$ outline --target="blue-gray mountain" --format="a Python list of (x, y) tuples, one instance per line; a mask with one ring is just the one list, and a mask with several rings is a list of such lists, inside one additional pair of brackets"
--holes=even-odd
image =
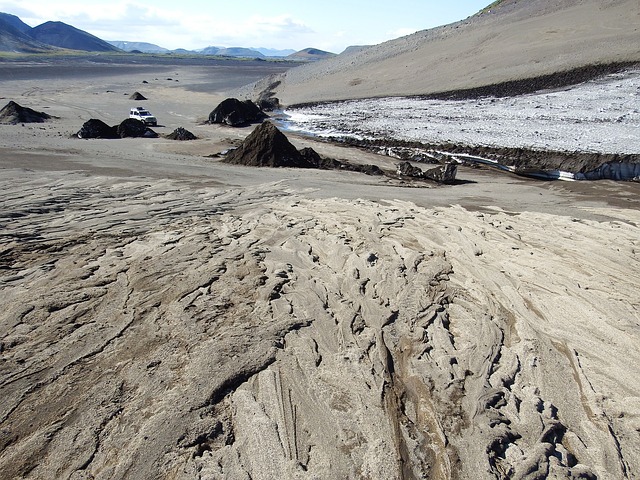
[(306, 61), (320, 59), (334, 54), (311, 48), (297, 52), (292, 49), (278, 49), (259, 47), (234, 47), (212, 46), (196, 50), (177, 49), (173, 50), (154, 44), (146, 42), (120, 40), (110, 41), (105, 41), (87, 32), (62, 22), (49, 21), (35, 27), (31, 27), (15, 15), (0, 12), (0, 52), (27, 53), (43, 53), (62, 49), (97, 52), (116, 52), (120, 51), (136, 53), (167, 54), (197, 54), (244, 58), (265, 58), (270, 57), (287, 58)]
[(20, 53), (39, 53), (62, 49), (98, 52), (119, 51), (119, 49), (95, 36), (62, 22), (46, 22), (33, 28), (26, 24), (17, 16), (5, 13), (0, 13), (0, 51)]
[(0, 51), (20, 53), (36, 53), (49, 51), (54, 49), (54, 47), (47, 45), (36, 40), (30, 36), (31, 27), (20, 20), (17, 16), (5, 13), (0, 13)]

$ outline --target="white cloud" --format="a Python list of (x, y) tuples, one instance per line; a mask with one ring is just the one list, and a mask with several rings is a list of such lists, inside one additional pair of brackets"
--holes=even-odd
[(196, 17), (183, 17), (179, 19), (183, 31), (188, 32), (195, 42), (200, 42), (202, 47), (210, 45), (231, 46), (245, 46), (252, 45), (279, 48), (284, 45), (290, 45), (297, 42), (300, 38), (312, 35), (314, 31), (303, 23), (289, 16), (284, 15), (271, 17), (259, 16), (253, 16), (237, 20), (218, 17), (214, 15), (200, 15)]
[(172, 8), (168, 1), (158, 0), (153, 3), (146, 3), (136, 0), (115, 0), (108, 3), (88, 1), (80, 5), (77, 1), (59, 0), (55, 2), (39, 0), (18, 4), (16, 0), (0, 0), (0, 10), (17, 15), (29, 25), (35, 26), (47, 21), (61, 21), (106, 40), (141, 41), (153, 43), (169, 49), (179, 48), (196, 49), (211, 45), (224, 46), (259, 46), (273, 48), (299, 48), (314, 47), (339, 53), (355, 32), (345, 30), (341, 34), (333, 32), (330, 26), (321, 31), (317, 31), (294, 15), (286, 13), (276, 15), (262, 14), (246, 15), (237, 8), (224, 8), (214, 3), (205, 3), (189, 8)]

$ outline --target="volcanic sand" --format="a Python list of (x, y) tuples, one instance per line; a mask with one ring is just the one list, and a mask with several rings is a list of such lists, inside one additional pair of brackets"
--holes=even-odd
[[(0, 312), (0, 478), (421, 478), (637, 478), (640, 467), (640, 313), (640, 212), (638, 183), (542, 183), (486, 170), (460, 167), (457, 186), (410, 184), (356, 173), (234, 167), (209, 156), (235, 145), (252, 130), (201, 124), (225, 94), (208, 83), (215, 73), (202, 66), (177, 66), (90, 75), (3, 80), (1, 96), (60, 118), (43, 124), (0, 125)], [(150, 99), (141, 103), (159, 118), (161, 135), (182, 126), (200, 138), (186, 143), (163, 139), (81, 140), (72, 136), (89, 117), (116, 124), (126, 117), (134, 90)], [(393, 168), (393, 159), (291, 135), (296, 146), (311, 146), (325, 156)], [(233, 89), (240, 79), (217, 81)]]

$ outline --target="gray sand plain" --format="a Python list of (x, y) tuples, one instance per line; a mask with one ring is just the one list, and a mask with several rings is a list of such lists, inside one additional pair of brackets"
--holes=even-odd
[[(225, 94), (210, 85), (211, 72), (200, 66), (172, 66), (170, 71), (149, 69), (92, 76), (3, 79), (1, 97), (59, 117), (45, 124), (0, 125), (0, 478), (142, 479), (401, 478), (472, 479), (517, 478), (639, 478), (640, 474), (640, 272), (640, 184), (608, 182), (543, 182), (461, 166), (458, 186), (421, 186), (353, 173), (228, 166), (209, 156), (237, 144), (251, 130), (201, 124)], [(165, 134), (182, 125), (200, 138), (182, 143), (163, 139), (81, 140), (72, 136), (90, 117), (115, 125), (127, 116), (132, 92), (141, 91)], [(393, 159), (292, 135), (293, 142), (339, 159), (390, 166)], [(235, 81), (219, 80), (219, 85), (235, 88)]]

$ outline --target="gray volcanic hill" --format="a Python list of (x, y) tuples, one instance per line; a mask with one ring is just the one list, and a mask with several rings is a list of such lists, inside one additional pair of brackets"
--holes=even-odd
[(215, 55), (232, 57), (251, 58), (263, 58), (266, 56), (257, 50), (243, 47), (228, 47), (208, 46), (208, 47), (195, 51), (198, 53), (206, 55)]
[(318, 49), (314, 48), (307, 48), (294, 53), (287, 56), (287, 58), (293, 60), (314, 61), (334, 57), (336, 56), (336, 54)]
[(268, 57), (285, 57), (296, 52), (292, 49), (278, 49), (259, 47), (251, 47), (251, 49), (259, 52)]
[(249, 48), (241, 47), (229, 47), (225, 48), (218, 49), (217, 55), (226, 56), (238, 57), (257, 58), (264, 58), (264, 55), (258, 51)]
[(49, 21), (33, 28), (30, 33), (31, 37), (40, 42), (59, 47), (76, 50), (100, 52), (120, 51), (120, 49), (97, 37), (65, 23)]
[(39, 53), (54, 50), (52, 46), (44, 44), (35, 40), (28, 35), (32, 28), (20, 20), (19, 17), (5, 13), (0, 13), (0, 51), (20, 53)]
[(349, 46), (341, 53), (344, 54), (353, 54), (360, 51), (370, 47), (372, 45), (351, 45), (353, 46)]
[(640, 5), (637, 0), (532, 0), (526, 1), (504, 0), (463, 21), (428, 30), (362, 49), (352, 49), (326, 61), (306, 65), (290, 70), (283, 75), (282, 82), (275, 93), (283, 104), (385, 96), (418, 95), (473, 88), (546, 75), (590, 65), (640, 61)]
[(205, 47), (207, 48), (196, 50), (197, 54), (198, 53), (206, 55), (217, 55), (220, 50), (224, 47), (212, 46)]
[(127, 52), (138, 51), (145, 53), (169, 53), (170, 50), (154, 44), (145, 42), (114, 41), (109, 41), (108, 43), (119, 49)]

